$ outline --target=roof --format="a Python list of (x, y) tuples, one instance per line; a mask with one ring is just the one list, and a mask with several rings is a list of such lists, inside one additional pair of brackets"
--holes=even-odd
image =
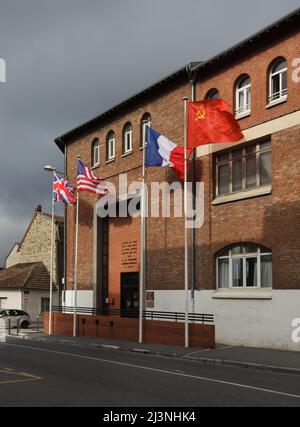
[(43, 262), (35, 262), (31, 263), (23, 263), (17, 264), (11, 267), (4, 269), (0, 271), (0, 289), (4, 289), (41, 290), (49, 290), (50, 286), (50, 276), (48, 270)]
[(64, 144), (81, 133), (86, 131), (102, 122), (121, 110), (126, 106), (130, 105), (135, 101), (146, 95), (154, 92), (159, 88), (177, 80), (180, 78), (187, 80), (191, 80), (191, 72), (199, 80), (202, 74), (204, 75), (210, 70), (215, 70), (222, 62), (226, 62), (233, 59), (242, 49), (245, 54), (247, 50), (254, 49), (260, 43), (274, 42), (275, 39), (286, 32), (289, 33), (293, 30), (293, 25), (299, 25), (300, 12), (300, 8), (288, 15), (273, 23), (267, 27), (248, 38), (206, 61), (192, 62), (143, 90), (102, 113), (92, 119), (73, 129), (61, 136), (56, 138), (55, 142), (62, 151), (64, 151)]

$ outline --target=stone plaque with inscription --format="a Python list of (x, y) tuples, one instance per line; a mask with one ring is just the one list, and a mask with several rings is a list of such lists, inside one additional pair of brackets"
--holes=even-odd
[(122, 244), (122, 267), (125, 269), (130, 269), (137, 268), (138, 260), (138, 241), (136, 240), (133, 240), (129, 241), (123, 241)]

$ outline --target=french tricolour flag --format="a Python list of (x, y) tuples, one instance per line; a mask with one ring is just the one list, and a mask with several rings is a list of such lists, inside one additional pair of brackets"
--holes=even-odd
[(154, 167), (159, 166), (163, 167), (168, 166), (175, 170), (180, 180), (184, 181), (184, 148), (177, 145), (164, 136), (158, 132), (151, 128), (147, 128), (147, 145), (145, 163), (145, 167)]

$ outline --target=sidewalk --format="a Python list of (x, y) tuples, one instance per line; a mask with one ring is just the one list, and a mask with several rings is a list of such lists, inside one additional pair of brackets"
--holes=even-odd
[(187, 349), (183, 347), (169, 345), (155, 344), (140, 344), (128, 341), (113, 340), (94, 338), (86, 338), (80, 337), (76, 338), (60, 336), (50, 336), (40, 332), (30, 333), (22, 331), (18, 338), (21, 338), (34, 341), (67, 344), (79, 346), (91, 346), (112, 351), (123, 351), (172, 357), (213, 364), (265, 370), (271, 371), (288, 373), (300, 375), (300, 352), (296, 352), (236, 346), (218, 346), (214, 349), (197, 349), (193, 348)]

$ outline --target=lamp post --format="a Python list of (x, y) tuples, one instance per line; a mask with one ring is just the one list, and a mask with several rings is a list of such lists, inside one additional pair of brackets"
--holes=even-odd
[[(63, 279), (63, 303), (65, 303), (66, 283), (66, 219), (67, 209), (65, 204), (64, 213), (64, 259), (63, 272), (64, 270)], [(64, 172), (58, 171), (55, 167), (50, 165), (46, 165), (43, 170), (54, 173), (55, 172), (64, 177), (65, 177), (68, 175)]]
[(53, 294), (53, 263), (54, 255), (53, 257), (54, 243), (54, 225), (55, 205), (53, 191), (54, 180), (56, 172), (56, 168), (50, 165), (46, 165), (44, 168), (45, 171), (53, 173), (52, 174), (52, 190), (51, 194), (52, 202), (52, 212), (51, 233), (51, 244), (50, 265), (50, 285), (49, 306), (49, 327), (48, 331), (49, 335), (52, 335), (52, 316)]

